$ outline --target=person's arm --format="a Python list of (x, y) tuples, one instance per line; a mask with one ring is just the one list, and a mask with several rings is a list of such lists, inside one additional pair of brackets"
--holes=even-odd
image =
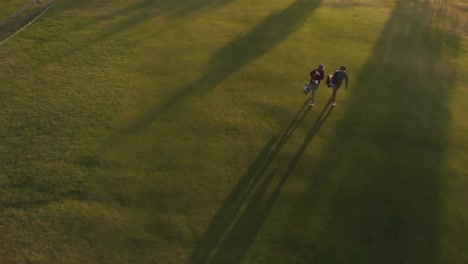
[(323, 80), (325, 76), (325, 73), (322, 69), (320, 72), (320, 80)]
[(348, 88), (348, 84), (349, 80), (348, 75), (346, 72), (345, 79), (346, 83), (345, 90), (349, 89)]
[(338, 73), (338, 71), (335, 71), (333, 75), (332, 76), (332, 80), (334, 81), (335, 80)]

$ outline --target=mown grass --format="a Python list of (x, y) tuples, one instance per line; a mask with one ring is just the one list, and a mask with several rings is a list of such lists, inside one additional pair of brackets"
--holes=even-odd
[[(34, 25), (0, 47), (0, 79), (1, 86), (0, 195), (0, 263), (462, 263), (467, 262), (466, 180), (467, 138), (466, 97), (467, 41), (461, 2), (388, 0), (334, 1), (263, 1), (256, 3), (244, 0), (194, 1), (67, 1), (60, 1)], [(349, 69), (351, 81), (349, 91), (339, 90), (337, 107), (333, 108), (327, 102), (330, 92), (324, 85), (318, 89), (317, 107), (310, 108), (301, 92), (310, 68), (322, 62), (330, 72), (344, 63)]]
[(5, 0), (0, 3), (0, 22), (7, 18), (13, 14), (18, 10), (24, 5), (30, 2), (30, 0)]

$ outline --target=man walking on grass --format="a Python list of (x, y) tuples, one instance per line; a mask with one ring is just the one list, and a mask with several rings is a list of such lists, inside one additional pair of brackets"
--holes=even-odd
[(349, 80), (348, 75), (346, 71), (346, 67), (345, 66), (341, 66), (339, 70), (336, 70), (332, 78), (332, 82), (333, 84), (332, 86), (333, 90), (331, 98), (332, 101), (333, 99), (333, 106), (337, 105), (336, 104), (336, 97), (337, 91), (341, 86), (344, 79), (346, 82), (345, 90), (349, 89), (348, 88), (348, 84)]
[(323, 64), (319, 64), (317, 68), (312, 70), (310, 73), (311, 95), (311, 104), (309, 105), (313, 106), (314, 105), (315, 95), (317, 90), (320, 83), (323, 79), (325, 75), (324, 70), (324, 66)]

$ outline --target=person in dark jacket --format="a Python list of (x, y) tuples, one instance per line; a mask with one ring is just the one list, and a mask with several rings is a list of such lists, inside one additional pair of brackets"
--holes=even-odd
[(310, 73), (310, 83), (312, 87), (311, 88), (311, 104), (309, 105), (313, 106), (314, 104), (316, 92), (320, 84), (321, 80), (323, 80), (325, 75), (324, 69), (324, 65), (323, 64), (319, 64), (317, 68), (312, 70)]
[(332, 85), (333, 90), (331, 98), (332, 101), (333, 99), (333, 106), (337, 105), (336, 104), (336, 97), (337, 91), (341, 86), (344, 79), (346, 82), (345, 90), (349, 89), (348, 88), (348, 85), (349, 79), (348, 75), (346, 71), (346, 67), (345, 66), (341, 66), (339, 70), (336, 70), (332, 78), (333, 86)]

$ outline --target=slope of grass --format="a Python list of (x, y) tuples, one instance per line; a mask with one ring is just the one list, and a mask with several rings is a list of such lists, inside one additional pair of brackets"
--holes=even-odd
[[(466, 196), (467, 124), (467, 40), (462, 2), (385, 0), (261, 1), (232, 0), (166, 1), (159, 0), (67, 1), (60, 1), (39, 21), (0, 48), (0, 125), (0, 207), (0, 263), (463, 263), (468, 261)], [(339, 90), (337, 107), (333, 108), (327, 102), (331, 91), (323, 85), (318, 90), (317, 106), (310, 108), (301, 90), (310, 69), (323, 62), (328, 73), (343, 64), (348, 67), (351, 80), (349, 91)]]
[(28, 3), (32, 1), (30, 0), (5, 0), (0, 3), (0, 22), (7, 18), (13, 14), (17, 11), (23, 6)]

